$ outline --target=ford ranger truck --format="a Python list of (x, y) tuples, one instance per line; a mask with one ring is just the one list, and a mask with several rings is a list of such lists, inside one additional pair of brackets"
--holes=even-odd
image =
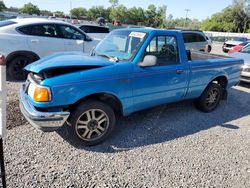
[(155, 106), (193, 98), (196, 107), (203, 112), (212, 112), (219, 104), (221, 99), (226, 99), (228, 89), (237, 84), (240, 79), (240, 70), (243, 63), (242, 59), (231, 58), (202, 52), (186, 51), (181, 31), (138, 28), (136, 29), (128, 29), (114, 30), (88, 55), (76, 52), (61, 53), (52, 55), (25, 67), (29, 74), (27, 81), (22, 87), (20, 93), (20, 107), (23, 114), (33, 126), (44, 131), (53, 131), (63, 126), (70, 130), (71, 138), (85, 146), (95, 145), (103, 141), (110, 136), (116, 125), (116, 117), (120, 114), (126, 116), (132, 113)]

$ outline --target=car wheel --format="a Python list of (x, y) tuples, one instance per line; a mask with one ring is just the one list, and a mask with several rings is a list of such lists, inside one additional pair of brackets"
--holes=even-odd
[(218, 106), (222, 96), (222, 90), (221, 86), (215, 83), (210, 83), (208, 86), (199, 98), (195, 100), (195, 104), (198, 109), (204, 112), (210, 112), (214, 110)]
[(18, 56), (9, 62), (7, 66), (7, 71), (8, 77), (12, 80), (25, 80), (27, 77), (27, 71), (24, 70), (24, 67), (29, 64), (33, 62), (34, 61), (30, 58), (25, 56)]
[(209, 44), (207, 51), (208, 49), (209, 54), (211, 52), (212, 48)]
[(114, 129), (115, 125), (116, 119), (113, 109), (109, 106), (104, 103), (97, 101), (85, 101), (78, 105), (76, 109), (72, 112), (70, 117), (69, 118), (68, 122), (71, 127), (69, 132), (72, 139), (78, 143), (84, 146), (92, 146), (97, 144), (103, 141), (108, 137), (109, 137)]

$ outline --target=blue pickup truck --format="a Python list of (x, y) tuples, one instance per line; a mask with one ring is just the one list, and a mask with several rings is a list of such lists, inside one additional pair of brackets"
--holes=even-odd
[(182, 32), (172, 30), (144, 29), (124, 29), (112, 31), (90, 54), (85, 54), (74, 52), (55, 54), (29, 65), (25, 69), (29, 72), (27, 81), (22, 87), (20, 93), (20, 107), (23, 114), (33, 126), (44, 131), (53, 131), (64, 125), (68, 127), (73, 138), (86, 146), (95, 145), (106, 139), (112, 132), (116, 124), (116, 117), (120, 114), (126, 116), (134, 112), (158, 105), (189, 99), (194, 99), (195, 106), (202, 111), (211, 112), (217, 107), (221, 99), (227, 99), (227, 90), (238, 83), (240, 78), (240, 70), (244, 60), (199, 52), (187, 51), (184, 44)]

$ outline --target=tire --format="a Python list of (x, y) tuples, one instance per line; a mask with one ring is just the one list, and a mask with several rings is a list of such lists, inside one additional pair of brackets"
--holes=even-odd
[(19, 80), (17, 81), (25, 80), (27, 77), (27, 73), (24, 69), (25, 66), (33, 62), (35, 60), (26, 56), (19, 56), (17, 57), (16, 57), (7, 64), (7, 71), (8, 77), (12, 80)]
[(209, 44), (208, 49), (208, 53), (210, 53), (212, 49), (212, 48)]
[[(90, 101), (85, 101), (79, 104), (75, 110), (71, 114), (68, 120), (69, 125), (70, 125), (69, 129), (70, 139), (84, 146), (91, 146), (96, 145), (102, 142), (111, 135), (114, 129), (116, 123), (116, 119), (115, 114), (112, 108), (104, 103), (97, 101), (92, 100)], [(93, 119), (93, 112), (95, 117)]]
[(220, 102), (222, 95), (222, 89), (220, 85), (214, 83), (210, 83), (202, 94), (199, 98), (195, 100), (195, 106), (200, 110), (207, 113), (212, 111), (216, 109)]

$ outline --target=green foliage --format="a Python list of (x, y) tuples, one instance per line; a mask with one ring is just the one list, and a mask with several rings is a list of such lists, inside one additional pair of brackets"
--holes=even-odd
[(202, 22), (201, 27), (204, 30), (210, 31), (231, 32), (241, 32), (239, 33), (245, 32), (249, 30), (250, 11), (250, 7), (249, 0), (234, 0), (232, 4), (220, 12), (213, 15), (212, 16), (212, 17), (207, 19)]
[(71, 15), (72, 16), (78, 18), (78, 19), (83, 16), (87, 16), (87, 10), (85, 8), (79, 7), (80, 8), (75, 8), (71, 9), (70, 13)]
[(40, 10), (40, 15), (47, 16), (52, 16), (54, 14), (50, 11), (46, 10)]
[(55, 11), (54, 13), (56, 17), (61, 17), (61, 18), (65, 16), (64, 12), (60, 11)]
[(37, 14), (35, 15), (40, 15), (40, 11), (38, 7), (37, 6), (32, 4), (33, 3), (27, 3), (29, 4), (25, 4), (20, 10), (21, 13), (25, 13), (30, 15)]
[(6, 9), (6, 7), (3, 1), (1, 0), (0, 1), (0, 11), (2, 11)]
[(127, 17), (127, 9), (124, 5), (120, 5), (117, 7), (112, 9), (110, 13), (109, 18), (112, 20), (119, 20), (123, 23), (126, 23)]
[(111, 9), (109, 8), (106, 9), (102, 6), (94, 6), (90, 8), (87, 12), (87, 18), (90, 20), (95, 20), (99, 17), (102, 17), (108, 19), (110, 14)]

